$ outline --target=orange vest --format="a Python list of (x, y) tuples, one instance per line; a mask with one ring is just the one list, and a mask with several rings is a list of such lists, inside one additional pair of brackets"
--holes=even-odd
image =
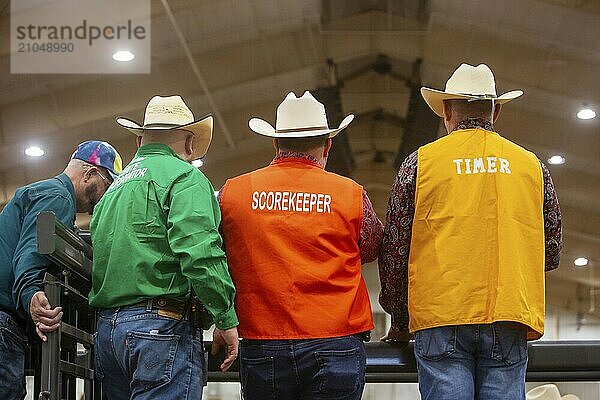
[(409, 262), (409, 310), (411, 331), (447, 325), (484, 324), (499, 321), (514, 321), (529, 326), (529, 339), (539, 338), (544, 332), (544, 256), (543, 177), (540, 163), (535, 155), (493, 132), (477, 129), (455, 131), (444, 137), (419, 149), (415, 206)]
[(362, 187), (350, 179), (323, 170), (319, 165), (304, 159), (291, 158), (275, 161), (265, 168), (228, 180), (222, 190), (221, 202), (222, 218), (221, 226), (230, 273), (236, 287), (236, 309), (239, 321), (238, 331), (241, 337), (249, 339), (300, 339), (338, 337), (370, 330), (373, 326), (369, 296), (361, 272), (361, 262), (358, 242), (362, 221)]

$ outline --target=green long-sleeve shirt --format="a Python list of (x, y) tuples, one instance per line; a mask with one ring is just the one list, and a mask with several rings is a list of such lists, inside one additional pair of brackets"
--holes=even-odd
[(204, 304), (219, 329), (226, 329), (236, 326), (238, 322), (234, 307), (235, 290), (229, 274), (218, 228), (221, 216), (212, 185), (202, 173), (181, 158), (167, 146), (159, 144), (148, 144), (139, 148), (134, 158), (113, 183), (95, 208), (90, 226), (94, 251), (93, 258), (92, 287), (89, 298), (91, 306), (102, 308), (108, 308), (132, 305), (145, 299), (159, 296), (184, 299), (189, 296), (191, 286)]

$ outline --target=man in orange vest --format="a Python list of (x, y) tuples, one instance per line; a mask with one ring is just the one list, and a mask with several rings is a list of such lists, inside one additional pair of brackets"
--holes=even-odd
[(255, 117), (249, 121), (250, 128), (257, 133), (272, 138), (277, 153), (275, 159), (266, 167), (227, 181), (219, 193), (223, 218), (221, 224), (230, 272), (237, 290), (235, 304), (240, 324), (238, 328), (242, 340), (240, 350), (240, 377), (244, 399), (360, 399), (364, 388), (366, 356), (363, 341), (373, 326), (369, 296), (361, 272), (361, 264), (375, 260), (384, 230), (363, 188), (352, 180), (324, 170), (333, 137), (350, 123), (354, 116), (349, 114), (336, 129), (329, 129), (324, 107), (308, 91), (300, 99), (290, 92), (278, 108), (276, 127)]
[(541, 338), (544, 328), (544, 272), (557, 268), (562, 241), (560, 208), (549, 172), (534, 154), (498, 135), (493, 127), (503, 104), (521, 95), (520, 89), (497, 96), (492, 71), (484, 63), (474, 67), (463, 63), (448, 80), (444, 91), (422, 88), (421, 93), (432, 110), (444, 120), (448, 135), (422, 147), (407, 157), (400, 169), (392, 190), (379, 262), (381, 284), (380, 303), (392, 316), (392, 326), (384, 340), (406, 342), (414, 332), (421, 399), (452, 399), (465, 400), (524, 399), (527, 358), (527, 340)]

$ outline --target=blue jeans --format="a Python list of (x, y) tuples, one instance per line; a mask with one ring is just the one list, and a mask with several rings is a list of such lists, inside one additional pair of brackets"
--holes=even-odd
[(25, 386), (25, 357), (27, 342), (26, 336), (22, 329), (12, 317), (3, 311), (0, 311), (0, 358), (3, 360), (0, 363), (0, 399), (6, 400), (11, 399), (20, 399), (24, 398), (26, 393)]
[(347, 336), (338, 338), (299, 340), (242, 340), (240, 348), (240, 378), (242, 390), (242, 399), (247, 400), (326, 400), (357, 400), (361, 398), (365, 382), (366, 357), (364, 344), (362, 340), (355, 336)]
[(524, 326), (509, 322), (497, 322), (492, 324), (447, 326), (423, 330), (415, 332), (415, 344), (414, 349), (418, 369), (419, 389), (423, 400), (471, 400), (475, 399), (488, 400), (525, 400), (525, 376), (527, 365), (527, 351), (526, 330)]
[(120, 400), (125, 399), (139, 400), (152, 399), (201, 399), (206, 373), (206, 364), (201, 329), (192, 329), (187, 320), (178, 320), (158, 315), (157, 310), (146, 311), (145, 307), (130, 307), (128, 308), (105, 309), (99, 312), (97, 324), (97, 332), (94, 339), (96, 377), (101, 383), (103, 392), (108, 399)]

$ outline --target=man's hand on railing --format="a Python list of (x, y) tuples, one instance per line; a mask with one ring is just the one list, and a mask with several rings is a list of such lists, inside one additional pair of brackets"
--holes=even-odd
[(236, 327), (225, 330), (221, 330), (215, 327), (213, 334), (213, 340), (211, 350), (211, 354), (213, 355), (217, 354), (223, 345), (225, 348), (225, 358), (220, 367), (223, 372), (226, 372), (231, 366), (237, 357), (238, 353), (239, 341), (237, 329)]
[(383, 343), (384, 342), (401, 346), (406, 347), (411, 339), (414, 337), (410, 334), (408, 330), (404, 331), (399, 329), (392, 325), (389, 330), (387, 334), (380, 339)]
[(44, 292), (42, 291), (38, 291), (33, 296), (30, 303), (29, 310), (30, 315), (36, 327), (36, 332), (42, 341), (46, 341), (47, 339), (45, 333), (51, 332), (57, 330), (60, 324), (61, 319), (63, 315), (62, 307), (58, 307), (52, 308)]

